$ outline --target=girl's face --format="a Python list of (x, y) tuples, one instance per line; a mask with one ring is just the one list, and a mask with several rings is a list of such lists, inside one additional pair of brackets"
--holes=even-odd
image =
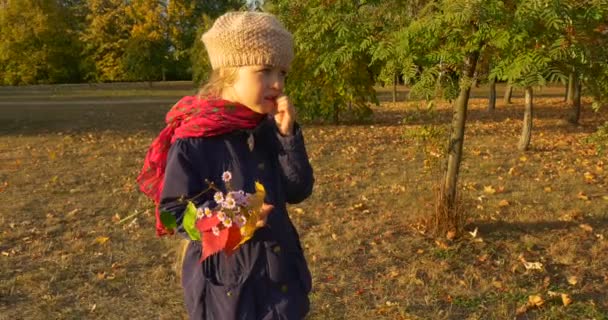
[(230, 86), (224, 89), (222, 93), (222, 98), (228, 100), (240, 103), (246, 106), (256, 112), (264, 114), (272, 114), (276, 112), (276, 99), (283, 94), (286, 74), (286, 70), (276, 67), (264, 65), (255, 65), (253, 66), (245, 66), (238, 68), (235, 82)]

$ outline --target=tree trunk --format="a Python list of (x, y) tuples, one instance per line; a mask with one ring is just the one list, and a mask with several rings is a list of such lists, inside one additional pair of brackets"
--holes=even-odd
[[(451, 132), (449, 140), (449, 145), (446, 171), (445, 176), (443, 192), (443, 201), (448, 214), (454, 209), (455, 202), (456, 198), (457, 182), (460, 165), (462, 157), (462, 153), (464, 140), (466, 119), (468, 103), (471, 89), (470, 85), (465, 85), (460, 88), (459, 95), (453, 107), (453, 115), (451, 127)], [(472, 79), (479, 56), (476, 52), (466, 56), (464, 62), (465, 67), (463, 73), (464, 79)], [(451, 223), (449, 218), (445, 223)]]
[(504, 99), (504, 104), (506, 105), (511, 104), (511, 100), (513, 91), (513, 86), (510, 84), (508, 84), (505, 90)]
[(568, 83), (566, 95), (566, 101), (571, 104), (573, 103), (574, 99), (574, 94), (576, 79), (575, 80), (575, 75), (574, 73), (570, 73), (568, 81)]
[(532, 87), (525, 87), (525, 109), (523, 125), (522, 133), (518, 147), (520, 150), (524, 151), (528, 150), (530, 144), (533, 122), (533, 91)]
[(492, 112), (493, 111), (495, 110), (496, 102), (496, 83), (495, 79), (491, 79), (493, 80), (490, 80), (490, 91), (489, 100), (488, 111)]
[(335, 104), (334, 106), (333, 115), (333, 124), (339, 124), (340, 120), (339, 112), (340, 114), (339, 106)]
[(580, 80), (576, 76), (574, 81), (575, 83), (572, 96), (572, 102), (570, 102), (571, 110), (571, 114), (569, 118), (569, 122), (573, 124), (578, 124), (580, 118), (581, 108), (581, 94), (582, 84)]
[(393, 103), (397, 103), (396, 102), (397, 86), (398, 76), (396, 73), (393, 80), (392, 100)]

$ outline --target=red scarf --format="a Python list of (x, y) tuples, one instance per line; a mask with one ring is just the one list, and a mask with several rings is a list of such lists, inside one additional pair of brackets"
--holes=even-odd
[(160, 220), (159, 204), (162, 191), (168, 152), (171, 146), (177, 139), (193, 137), (208, 137), (220, 135), (241, 129), (254, 129), (265, 116), (255, 112), (243, 105), (225, 100), (208, 100), (200, 99), (195, 96), (186, 96), (176, 103), (167, 114), (165, 120), (167, 125), (152, 143), (147, 153), (142, 170), (137, 179), (141, 191), (154, 201), (156, 205), (156, 232), (159, 237), (169, 233), (164, 227)]

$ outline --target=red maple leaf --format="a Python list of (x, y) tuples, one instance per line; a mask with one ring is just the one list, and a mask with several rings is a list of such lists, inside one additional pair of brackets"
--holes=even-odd
[(228, 239), (229, 233), (229, 229), (222, 229), (217, 236), (211, 231), (206, 231), (202, 232), (202, 254), (200, 262), (204, 261), (206, 258), (222, 250), (226, 247), (226, 243)]
[(207, 217), (197, 220), (197, 221), (195, 225), (198, 230), (202, 233), (209, 231), (211, 231), (213, 227), (217, 226), (220, 222), (217, 216), (217, 214), (216, 214), (208, 218)]
[(236, 251), (235, 247), (239, 244), (242, 238), (240, 230), (241, 229), (233, 224), (230, 228), (226, 229), (229, 231), (228, 234), (228, 238), (225, 246), (224, 251), (227, 255), (231, 255), (232, 254)]

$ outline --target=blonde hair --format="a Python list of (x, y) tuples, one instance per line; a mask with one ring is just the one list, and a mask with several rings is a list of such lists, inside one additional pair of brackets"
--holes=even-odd
[(213, 70), (206, 84), (203, 85), (199, 91), (198, 96), (200, 98), (211, 98), (209, 97), (221, 98), (224, 89), (231, 86), (236, 82), (238, 74), (238, 67), (223, 67), (218, 69)]

